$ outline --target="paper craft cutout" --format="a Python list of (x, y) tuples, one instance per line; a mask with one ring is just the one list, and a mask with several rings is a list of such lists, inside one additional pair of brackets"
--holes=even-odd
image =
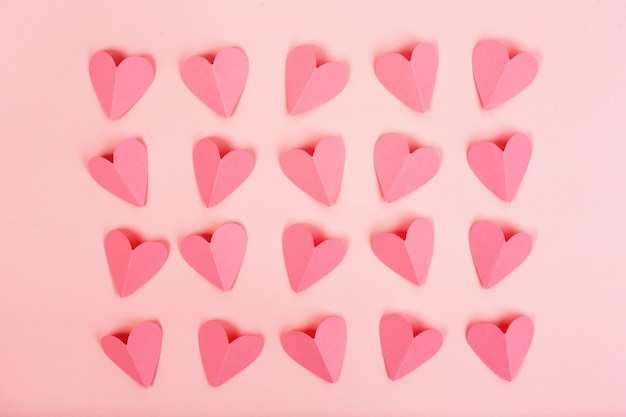
[(528, 256), (532, 248), (532, 238), (529, 234), (522, 232), (516, 233), (507, 240), (501, 228), (495, 224), (487, 221), (482, 221), (474, 224), (471, 228), (469, 234), (470, 247), (475, 267), (481, 283), (484, 288), (491, 288), (515, 270)]
[(377, 257), (386, 265), (405, 279), (414, 284), (421, 286), (426, 282), (427, 276), (433, 253), (434, 243), (434, 228), (431, 221), (427, 219), (421, 218), (413, 221), (406, 231), (406, 239), (395, 233), (389, 232), (381, 233), (375, 236), (372, 241), (372, 248)]
[(345, 65), (333, 62), (328, 62), (318, 66), (314, 47), (309, 45), (302, 45), (291, 50), (287, 56), (285, 74), (285, 86), (288, 112), (292, 115), (301, 114), (322, 105), (336, 96), (344, 89), (348, 79), (348, 70)]
[(103, 156), (99, 156), (91, 158), (88, 163), (88, 169), (92, 177), (98, 184), (111, 193), (129, 203), (140, 207), (145, 206), (146, 202), (148, 175), (148, 169), (147, 150), (141, 141), (136, 138), (123, 140), (115, 149), (111, 161)]
[(393, 202), (415, 190), (429, 181), (438, 171), (440, 164), (439, 154), (433, 148), (421, 147), (411, 152), (406, 136), (396, 133), (389, 133), (381, 136), (376, 142), (374, 150), (374, 162), (379, 184), (385, 201)]
[(158, 364), (161, 350), (162, 340), (162, 329), (158, 324), (151, 321), (145, 321), (133, 328), (127, 335), (106, 335), (101, 340), (102, 347), (107, 356), (121, 369), (127, 374), (144, 387), (147, 388), (152, 385)]
[(296, 224), (284, 229), (282, 240), (284, 259), (288, 275), (292, 288), (295, 292), (300, 292), (305, 290), (328, 274), (338, 266), (345, 256), (346, 248), (343, 242), (337, 239), (328, 239), (315, 244), (313, 235), (305, 224)]
[(222, 155), (216, 142), (216, 138), (209, 137), (200, 140), (193, 149), (193, 157), (196, 180), (202, 200), (207, 207), (215, 206), (229, 195), (247, 179), (254, 167), (254, 158), (251, 152), (239, 149), (233, 150)]
[(220, 321), (206, 321), (199, 329), (198, 337), (200, 352), (204, 370), (208, 381), (211, 386), (217, 387), (223, 384), (238, 374), (255, 361), (261, 352), (263, 345), (263, 341), (260, 336), (252, 335), (242, 335), (230, 340), (226, 330)]
[(470, 327), (467, 336), (467, 341), (474, 352), (495, 374), (508, 381), (512, 381), (518, 373), (528, 351), (533, 338), (534, 328), (532, 320), (526, 316), (520, 316), (511, 322), (504, 332), (494, 323), (479, 323)]
[(197, 234), (189, 235), (182, 240), (180, 247), (181, 253), (186, 262), (203, 277), (223, 291), (231, 290), (237, 277), (246, 252), (247, 240), (247, 234), (244, 227), (236, 223), (225, 223), (217, 228), (209, 239)]
[(91, 58), (89, 64), (89, 73), (94, 90), (103, 109), (111, 120), (118, 120), (131, 109), (143, 95), (151, 84), (154, 77), (154, 68), (148, 59), (138, 56), (131, 56), (124, 59), (117, 65), (111, 55), (105, 51), (98, 51)]
[(433, 329), (427, 329), (416, 334), (411, 324), (402, 316), (398, 314), (387, 314), (381, 319), (379, 328), (381, 347), (388, 375), (391, 380), (397, 380), (408, 374), (427, 361), (438, 352), (443, 342), (443, 337), (440, 331)]
[(323, 139), (316, 145), (312, 155), (303, 149), (292, 149), (284, 153), (280, 158), (280, 165), (286, 176), (297, 186), (317, 201), (329, 206), (335, 203), (340, 187), (343, 173), (345, 156), (345, 148), (342, 140), (338, 137), (331, 136)]
[(381, 56), (377, 61), (375, 67), (376, 76), (386, 89), (410, 108), (418, 112), (424, 113), (430, 108), (438, 66), (438, 52), (431, 43), (420, 43), (413, 50), (409, 61), (401, 53), (389, 53)]
[(474, 78), (482, 106), (486, 110), (490, 110), (504, 103), (524, 90), (535, 78), (538, 68), (537, 59), (531, 54), (523, 52), (510, 59), (508, 50), (504, 45), (494, 40), (485, 40), (478, 43), (474, 49), (472, 59)]
[(483, 184), (501, 199), (507, 202), (511, 202), (517, 194), (531, 157), (532, 146), (528, 137), (523, 134), (516, 134), (507, 141), (503, 151), (497, 144), (488, 141), (476, 143), (470, 146), (468, 153), (468, 161), (472, 170)]
[(202, 56), (192, 56), (183, 63), (181, 69), (181, 76), (185, 84), (194, 95), (220, 116), (225, 117), (231, 116), (241, 96), (247, 80), (249, 65), (245, 54), (241, 49), (231, 47), (220, 50), (215, 56), (212, 62)]
[(347, 338), (347, 327), (343, 318), (336, 316), (329, 316), (316, 329), (313, 337), (303, 330), (292, 330), (283, 335), (281, 341), (284, 350), (291, 358), (303, 367), (319, 377), (331, 383), (335, 382), (338, 378), (343, 362)]

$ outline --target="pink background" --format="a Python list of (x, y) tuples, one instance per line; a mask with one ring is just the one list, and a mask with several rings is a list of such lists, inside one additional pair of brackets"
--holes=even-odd
[[(488, 2), (382, 1), (367, 6), (364, 1), (189, 1), (185, 2), (93, 1), (38, 2), (0, 1), (0, 51), (0, 173), (3, 204), (0, 229), (0, 415), (33, 416), (362, 415), (512, 416), (521, 415), (626, 415), (626, 279), (625, 275), (626, 213), (624, 162), (626, 155), (626, 2)], [(536, 54), (541, 64), (537, 78), (523, 93), (497, 109), (486, 113), (479, 106), (471, 72), (471, 53), (478, 40), (494, 37), (505, 40), (516, 48)], [(250, 59), (250, 76), (234, 117), (221, 120), (188, 91), (179, 77), (180, 62), (191, 55), (214, 51), (227, 46), (240, 46)], [(379, 194), (371, 154), (380, 133), (400, 131), (438, 149), (444, 159), (439, 172), (426, 186), (395, 203), (385, 204)], [(350, 67), (350, 80), (342, 93), (326, 105), (295, 118), (286, 114), (283, 81), (286, 51), (301, 43), (313, 43)], [(96, 99), (86, 70), (90, 54), (106, 48), (150, 56), (156, 64), (156, 78), (144, 97), (118, 122), (107, 120)], [(301, 192), (282, 175), (277, 158), (282, 151), (328, 134), (342, 135), (347, 151), (345, 174), (337, 205), (327, 209)], [(249, 232), (248, 252), (233, 291), (224, 295), (184, 263), (177, 246), (188, 233), (212, 228), (225, 221), (240, 221)], [(435, 42), (441, 58), (431, 111), (424, 115), (410, 111), (381, 86), (373, 72), (374, 57), (423, 41)], [(520, 313), (530, 314), (536, 324), (535, 338), (518, 378), (510, 384), (495, 376), (473, 353), (464, 339), (468, 323)], [(534, 154), (516, 200), (503, 204), (476, 179), (465, 160), (469, 143), (517, 131), (530, 135)], [(304, 221), (348, 242), (347, 257), (333, 273), (304, 293), (291, 292), (282, 260), (281, 233), (286, 225)], [(467, 240), (468, 227), (478, 219), (494, 219), (532, 233), (536, 243), (531, 255), (514, 273), (490, 291), (481, 288), (474, 271)], [(348, 325), (347, 351), (339, 382), (328, 385), (289, 359), (280, 346), (279, 334), (327, 314), (342, 314)], [(192, 145), (207, 135), (223, 135), (233, 146), (253, 149), (257, 158), (253, 174), (238, 190), (215, 208), (203, 207), (196, 188), (191, 157)], [(144, 237), (168, 240), (171, 254), (165, 266), (147, 285), (125, 300), (115, 295), (102, 246), (107, 230), (127, 226)], [(229, 320), (242, 331), (263, 333), (266, 345), (257, 362), (220, 388), (210, 388), (203, 373), (196, 340), (199, 324), (214, 317)], [(387, 379), (378, 341), (378, 322), (384, 312), (403, 311), (444, 332), (444, 346), (429, 362), (396, 383)], [(416, 288), (389, 270), (370, 252), (371, 234), (393, 227), (414, 216), (428, 216), (435, 224), (435, 252), (426, 286)], [(149, 190), (147, 207), (136, 208), (103, 191), (88, 175), (86, 161), (131, 136), (142, 136), (149, 152)], [(145, 390), (111, 363), (99, 347), (99, 337), (146, 319), (157, 319), (165, 330), (161, 358), (153, 388)]]

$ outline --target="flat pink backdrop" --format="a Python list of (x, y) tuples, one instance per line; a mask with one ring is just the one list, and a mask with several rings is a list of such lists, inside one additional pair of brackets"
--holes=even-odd
[[(626, 157), (626, 2), (419, 1), (57, 1), (5, 1), (0, 1), (0, 120), (2, 212), (0, 230), (0, 415), (13, 416), (245, 416), (418, 415), (429, 416), (626, 415), (626, 210), (624, 161)], [(429, 184), (396, 203), (386, 204), (380, 197), (372, 162), (373, 146), (379, 134), (396, 130), (437, 148), (444, 159), (440, 171)], [(250, 77), (234, 117), (224, 120), (214, 114), (186, 89), (178, 72), (183, 59), (229, 46), (242, 47), (250, 60)], [(496, 110), (485, 112), (479, 106), (471, 71), (471, 53), (477, 41), (495, 37), (539, 57), (539, 75), (525, 91)], [(350, 68), (350, 80), (340, 96), (312, 112), (293, 118), (286, 113), (283, 82), (287, 50), (301, 43), (313, 43)], [(90, 55), (101, 48), (149, 56), (156, 64), (156, 78), (144, 97), (120, 121), (108, 121), (95, 98), (86, 69)], [(327, 209), (303, 194), (281, 172), (277, 158), (283, 150), (330, 134), (343, 136), (347, 151), (345, 174), (337, 205)], [(177, 248), (183, 236), (227, 221), (240, 221), (249, 232), (248, 252), (233, 291), (224, 295), (186, 265)], [(434, 42), (441, 58), (431, 111), (423, 115), (409, 110), (382, 87), (372, 70), (375, 57), (423, 41)], [(348, 242), (347, 257), (332, 274), (302, 294), (291, 292), (282, 260), (281, 233), (287, 224), (307, 221)], [(517, 380), (509, 384), (496, 376), (473, 354), (465, 339), (468, 323), (520, 313), (530, 314), (536, 324), (535, 338)], [(475, 178), (465, 159), (469, 143), (517, 131), (531, 136), (533, 157), (517, 198), (510, 204), (499, 201)], [(535, 247), (524, 265), (490, 291), (480, 288), (466, 240), (470, 225), (478, 219), (495, 219), (533, 234)], [(281, 350), (279, 334), (326, 314), (342, 314), (348, 325), (347, 353), (339, 381), (331, 385), (306, 372)], [(202, 206), (194, 180), (191, 150), (200, 137), (221, 135), (235, 146), (253, 149), (257, 160), (252, 176), (215, 209)], [(116, 297), (103, 252), (105, 232), (120, 227), (132, 228), (146, 238), (166, 239), (170, 246), (169, 261), (153, 280), (127, 299)], [(203, 373), (197, 343), (198, 325), (210, 318), (228, 319), (243, 331), (263, 333), (266, 345), (257, 362), (220, 388), (210, 388)], [(378, 339), (378, 322), (384, 312), (403, 311), (444, 332), (444, 346), (431, 360), (406, 377), (393, 383), (386, 376)], [(370, 251), (371, 234), (393, 227), (414, 216), (428, 216), (435, 224), (435, 253), (426, 286), (416, 288), (389, 270)], [(104, 192), (88, 175), (86, 161), (130, 136), (142, 136), (149, 152), (149, 194), (146, 208), (136, 208)], [(100, 336), (147, 319), (158, 319), (164, 331), (163, 350), (153, 388), (143, 389), (109, 361), (99, 346)]]

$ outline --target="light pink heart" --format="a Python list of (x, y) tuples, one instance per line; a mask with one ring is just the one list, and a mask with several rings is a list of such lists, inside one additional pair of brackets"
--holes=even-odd
[(297, 186), (313, 198), (326, 205), (331, 206), (336, 200), (340, 187), (343, 173), (345, 156), (345, 147), (340, 137), (326, 137), (317, 144), (312, 155), (302, 149), (292, 149), (284, 153), (280, 158), (280, 165), (286, 176)]
[(285, 74), (285, 82), (287, 105), (288, 111), (292, 116), (306, 112), (323, 104), (335, 97), (342, 91), (348, 81), (348, 71), (345, 65), (333, 62), (328, 62), (318, 66), (315, 52), (313, 47), (309, 45), (302, 45), (291, 50), (287, 56)]
[(342, 317), (332, 316), (325, 319), (317, 328), (313, 337), (301, 330), (293, 330), (284, 334), (281, 340), (283, 348), (291, 358), (303, 367), (319, 377), (331, 383), (337, 381), (343, 362), (347, 338), (347, 326)]
[(105, 51), (98, 51), (91, 58), (89, 64), (89, 71), (92, 84), (97, 97), (106, 114), (113, 120), (121, 118), (141, 98), (153, 81), (154, 75), (154, 69), (151, 63), (145, 58), (138, 56), (132, 56), (124, 59), (117, 65), (111, 55)]

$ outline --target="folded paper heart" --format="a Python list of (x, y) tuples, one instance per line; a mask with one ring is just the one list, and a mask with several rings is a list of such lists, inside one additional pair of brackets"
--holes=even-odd
[(316, 200), (330, 207), (336, 200), (340, 187), (344, 168), (345, 152), (343, 141), (338, 137), (325, 137), (316, 145), (312, 155), (302, 149), (292, 149), (284, 153), (280, 158), (280, 164), (284, 173), (295, 185)]
[(218, 321), (207, 321), (200, 327), (198, 336), (201, 358), (206, 376), (210, 385), (214, 387), (220, 386), (238, 374), (254, 362), (261, 352), (263, 345), (263, 341), (260, 336), (252, 335), (242, 335), (230, 341), (227, 332), (223, 325)]
[(472, 61), (475, 84), (484, 110), (490, 110), (504, 103), (524, 90), (534, 79), (537, 73), (538, 65), (536, 58), (528, 53), (520, 53), (510, 59), (508, 50), (504, 45), (494, 40), (485, 40), (478, 43), (473, 52)]
[(101, 344), (102, 348), (108, 357), (121, 369), (127, 374), (144, 387), (147, 388), (152, 385), (158, 364), (161, 350), (162, 338), (162, 329), (158, 324), (150, 321), (145, 321), (133, 328), (127, 335), (106, 335), (101, 340)]
[(374, 150), (374, 163), (379, 184), (385, 201), (392, 202), (410, 193), (428, 182), (438, 171), (440, 164), (439, 154), (434, 149), (427, 147), (421, 147), (411, 152), (406, 136), (395, 133), (383, 134), (377, 141)]
[(183, 63), (181, 69), (181, 76), (185, 84), (192, 93), (216, 113), (223, 117), (230, 117), (238, 103), (241, 96), (247, 80), (249, 65), (245, 54), (241, 49), (231, 47), (220, 50), (215, 56), (212, 62), (201, 56), (192, 56)]
[(511, 202), (517, 194), (531, 157), (532, 146), (528, 137), (523, 134), (516, 134), (509, 138), (503, 150), (494, 143), (486, 141), (476, 143), (470, 146), (467, 157), (470, 167), (480, 181), (498, 197), (507, 202)]
[(286, 96), (288, 112), (292, 115), (301, 114), (322, 105), (336, 96), (344, 89), (348, 79), (348, 70), (344, 65), (333, 62), (328, 62), (318, 66), (314, 47), (307, 45), (302, 45), (291, 50), (287, 56), (285, 72), (285, 80)]
[(282, 236), (283, 252), (287, 272), (293, 291), (298, 292), (303, 291), (321, 279), (338, 266), (345, 256), (346, 248), (343, 242), (337, 239), (328, 239), (315, 244), (313, 235), (305, 224), (295, 224), (285, 229)]
[(111, 55), (105, 51), (98, 51), (91, 58), (89, 64), (89, 72), (92, 84), (97, 97), (105, 113), (113, 120), (118, 120), (141, 98), (153, 81), (154, 75), (154, 68), (148, 59), (138, 56), (132, 56), (124, 59), (117, 65)]
[(467, 334), (467, 341), (474, 352), (495, 374), (506, 380), (511, 381), (516, 377), (525, 358), (533, 338), (534, 328), (532, 320), (526, 316), (520, 316), (511, 322), (506, 330), (502, 331), (495, 323), (479, 323), (470, 327)]
[(384, 87), (402, 102), (415, 111), (423, 113), (430, 108), (438, 66), (438, 56), (437, 51), (431, 43), (421, 43), (412, 50), (410, 61), (401, 54), (397, 53), (390, 53), (382, 55), (377, 61), (375, 67), (376, 76)]
[(247, 234), (244, 227), (236, 223), (224, 223), (212, 232), (211, 238), (207, 239), (201, 235), (193, 234), (186, 237), (182, 240), (180, 247), (181, 253), (186, 262), (204, 278), (222, 290), (227, 291), (231, 290), (239, 272), (246, 251), (247, 241)]
[(295, 361), (303, 367), (319, 377), (331, 383), (335, 382), (338, 378), (343, 362), (347, 338), (347, 327), (343, 318), (336, 316), (330, 316), (320, 323), (313, 336), (302, 330), (293, 330), (284, 334), (281, 339), (282, 345), (286, 353)]
[(222, 155), (216, 142), (217, 138), (209, 137), (200, 140), (194, 147), (193, 152), (194, 169), (197, 183), (202, 200), (207, 207), (215, 206), (229, 195), (247, 179), (254, 167), (254, 158), (251, 152), (239, 149), (233, 150)]
[(387, 314), (381, 318), (379, 329), (381, 347), (388, 375), (390, 379), (395, 380), (399, 379), (411, 372), (430, 359), (433, 355), (437, 353), (441, 346), (443, 341), (443, 335), (437, 330), (431, 329), (427, 329), (415, 334), (411, 325), (405, 318), (398, 314)]

